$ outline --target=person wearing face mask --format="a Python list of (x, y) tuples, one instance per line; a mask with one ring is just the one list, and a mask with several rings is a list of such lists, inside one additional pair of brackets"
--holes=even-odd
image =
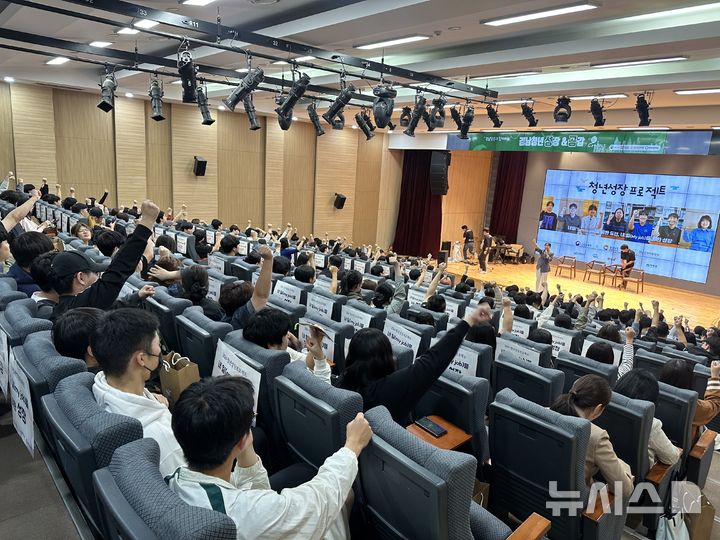
[(159, 323), (154, 315), (144, 310), (129, 308), (122, 308), (108, 313), (98, 322), (90, 338), (90, 348), (101, 370), (96, 374), (93, 386), (93, 394), (99, 405), (106, 411), (135, 418), (142, 424), (144, 437), (155, 439), (160, 448), (160, 471), (165, 477), (187, 463), (172, 430), (172, 416), (166, 399), (162, 396), (150, 393), (145, 387), (145, 382), (158, 376), (163, 364), (159, 335)]

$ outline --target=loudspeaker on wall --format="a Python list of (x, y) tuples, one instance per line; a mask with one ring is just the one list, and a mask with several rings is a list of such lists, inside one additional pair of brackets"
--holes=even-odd
[(199, 156), (194, 156), (194, 161), (193, 172), (195, 176), (204, 176), (205, 174), (207, 164), (207, 160)]
[(346, 197), (342, 194), (337, 193), (335, 194), (334, 207), (337, 209), (343, 209), (346, 201)]

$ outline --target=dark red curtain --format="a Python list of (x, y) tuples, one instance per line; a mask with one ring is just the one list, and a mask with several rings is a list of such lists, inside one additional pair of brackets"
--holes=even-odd
[(442, 215), (442, 196), (431, 194), (429, 177), (432, 152), (428, 150), (414, 151), (405, 150), (404, 155), (402, 180), (398, 219), (393, 247), (395, 252), (403, 255), (424, 256), (430, 253), (435, 254), (440, 246)]
[(495, 236), (500, 235), (504, 236), (507, 243), (513, 243), (517, 242), (517, 236), (525, 179), (528, 156), (528, 152), (501, 152), (497, 172), (496, 184), (491, 217), (491, 233)]

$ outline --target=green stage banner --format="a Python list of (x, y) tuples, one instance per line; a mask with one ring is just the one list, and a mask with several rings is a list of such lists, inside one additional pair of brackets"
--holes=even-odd
[(644, 131), (636, 132), (615, 131), (609, 132), (590, 131), (584, 132), (553, 132), (474, 133), (470, 135), (469, 150), (501, 151), (567, 152), (611, 153), (620, 154), (668, 154), (668, 137), (670, 132), (664, 131)]

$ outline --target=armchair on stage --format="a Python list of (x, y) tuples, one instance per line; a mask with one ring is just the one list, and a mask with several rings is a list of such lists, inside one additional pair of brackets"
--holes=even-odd
[(604, 286), (607, 275), (610, 273), (607, 265), (601, 261), (597, 260), (593, 260), (585, 264), (586, 266), (585, 271), (583, 277), (583, 281), (592, 280), (595, 276), (598, 280), (598, 284)]
[(569, 277), (574, 278), (576, 274), (576, 257), (572, 256), (561, 256), (559, 259), (559, 263), (556, 267), (555, 272), (555, 276), (563, 275), (563, 271), (568, 270), (570, 275)]
[(524, 246), (521, 244), (509, 244), (505, 253), (505, 258), (512, 259), (515, 264), (518, 264), (520, 259), (524, 253)]

